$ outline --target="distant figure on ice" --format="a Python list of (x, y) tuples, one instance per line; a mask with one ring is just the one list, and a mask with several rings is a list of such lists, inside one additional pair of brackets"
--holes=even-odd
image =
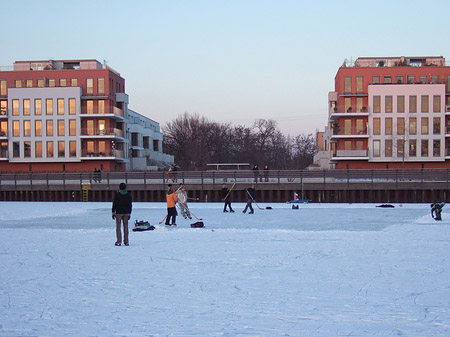
[(443, 201), (438, 201), (440, 202), (435, 202), (430, 205), (431, 209), (431, 215), (434, 220), (438, 221), (442, 220), (441, 215), (442, 209), (445, 205), (445, 202)]
[(297, 192), (294, 192), (294, 200), (299, 200), (299, 196)]
[(227, 187), (225, 183), (223, 183), (222, 186), (221, 195), (222, 199), (224, 202), (224, 206), (223, 213), (228, 212), (227, 210), (227, 206), (229, 207), (229, 211), (234, 214), (234, 210), (232, 209), (231, 202), (231, 195), (230, 197), (231, 190)]
[(176, 208), (176, 204), (178, 201), (177, 197), (173, 189), (172, 184), (168, 184), (168, 190), (166, 195), (167, 207), (167, 215), (165, 223), (166, 226), (176, 226), (176, 219), (177, 213)]
[(124, 244), (127, 246), (129, 245), (129, 241), (128, 234), (129, 234), (128, 227), (128, 220), (130, 219), (132, 210), (132, 198), (126, 189), (126, 184), (122, 182), (119, 186), (119, 191), (115, 195), (113, 200), (112, 209), (112, 219), (116, 221), (116, 239), (115, 246), (121, 246), (122, 241), (121, 222), (123, 223)]
[(256, 196), (255, 185), (251, 185), (253, 186), (250, 188), (245, 189), (247, 196), (247, 203), (244, 210), (243, 209), (243, 213), (246, 213), (247, 209), (250, 209), (249, 215), (254, 213), (254, 210), (252, 206), (252, 202), (253, 202)]
[(177, 200), (178, 198), (178, 203), (180, 207), (181, 213), (184, 218), (185, 219), (190, 218), (188, 219), (192, 219), (189, 209), (187, 205), (187, 199), (188, 201), (187, 193), (185, 189), (185, 187), (181, 182), (179, 188), (176, 192)]

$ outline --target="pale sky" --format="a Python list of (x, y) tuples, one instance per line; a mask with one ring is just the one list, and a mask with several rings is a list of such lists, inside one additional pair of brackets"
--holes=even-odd
[(334, 78), (342, 61), (371, 56), (443, 56), (450, 62), (450, 0), (406, 1), (367, 1), (221, 0), (130, 0), (50, 1), (0, 0), (2, 23), (0, 66), (10, 66), (17, 60), (76, 59), (98, 59), (118, 71), (126, 81), (126, 91), (130, 99), (130, 108), (164, 125), (185, 112), (196, 113), (212, 121), (250, 125), (258, 118), (277, 120), (280, 131), (291, 136), (323, 130), (326, 124), (328, 91), (334, 91)]

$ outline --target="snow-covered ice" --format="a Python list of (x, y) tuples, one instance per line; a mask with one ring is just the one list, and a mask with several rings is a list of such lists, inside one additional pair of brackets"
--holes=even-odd
[(155, 231), (132, 232), (130, 227), (130, 246), (115, 247), (115, 226), (111, 216), (111, 203), (63, 203), (1, 202), (0, 207), (0, 336), (328, 336), (450, 336), (450, 208), (443, 211), (443, 221), (437, 223), (430, 217), (430, 204), (396, 204), (394, 209), (376, 208), (374, 204), (301, 204), (299, 211), (286, 204), (259, 204), (263, 208), (270, 205), (273, 209), (256, 210), (254, 215), (243, 214), (244, 203), (233, 203), (236, 213), (222, 213), (222, 203), (189, 203), (194, 215), (204, 219), (205, 229), (192, 229), (188, 226), (196, 220), (177, 219), (177, 228), (166, 228), (158, 224), (167, 212), (163, 203), (134, 203), (132, 220), (148, 220), (157, 227)]

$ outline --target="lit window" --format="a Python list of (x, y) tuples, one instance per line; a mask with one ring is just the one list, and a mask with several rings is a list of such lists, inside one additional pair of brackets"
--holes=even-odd
[(86, 93), (89, 94), (93, 94), (93, 78), (87, 78), (86, 81)]
[(64, 106), (64, 99), (57, 99), (57, 114), (60, 115), (64, 115), (65, 111)]

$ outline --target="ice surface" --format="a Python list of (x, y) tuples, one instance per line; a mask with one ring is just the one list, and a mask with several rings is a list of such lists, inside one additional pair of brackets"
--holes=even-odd
[(232, 203), (236, 213), (222, 213), (222, 203), (190, 203), (190, 209), (206, 224), (204, 229), (191, 229), (189, 225), (197, 220), (177, 219), (178, 227), (169, 229), (159, 224), (166, 212), (164, 203), (134, 203), (132, 220), (147, 220), (158, 228), (154, 231), (130, 232), (130, 246), (115, 247), (114, 223), (111, 217), (111, 203), (61, 203), (1, 202), (0, 207), (0, 233), (3, 241), (0, 247), (0, 336), (297, 336), (450, 336), (450, 330), (450, 212), (443, 211), (443, 221), (437, 223), (431, 218), (429, 204), (396, 204), (394, 209), (376, 208), (374, 204), (301, 204), (299, 211), (286, 204), (259, 204), (263, 211), (255, 207), (255, 215), (243, 214), (244, 203)]

